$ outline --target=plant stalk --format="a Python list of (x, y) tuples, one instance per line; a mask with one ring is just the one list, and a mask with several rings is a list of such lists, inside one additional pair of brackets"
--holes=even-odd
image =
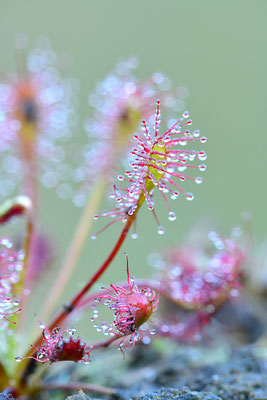
[(103, 197), (103, 194), (107, 185), (107, 181), (104, 178), (99, 180), (94, 189), (93, 193), (83, 211), (79, 221), (64, 261), (61, 270), (50, 291), (48, 294), (42, 314), (41, 320), (46, 320), (57, 303), (66, 286), (70, 279), (78, 260), (85, 242), (92, 223), (93, 217)]
[[(137, 208), (134, 214), (129, 216), (123, 229), (114, 247), (107, 258), (104, 262), (92, 277), (86, 284), (82, 290), (76, 295), (68, 305), (64, 306), (64, 309), (59, 314), (52, 322), (47, 329), (51, 330), (57, 326), (59, 326), (63, 323), (70, 313), (74, 311), (80, 301), (93, 285), (102, 275), (108, 267), (114, 258), (117, 254), (123, 243), (126, 238), (130, 228), (136, 217), (137, 212), (139, 208)], [(19, 385), (23, 387), (27, 384), (28, 376), (30, 375), (30, 371), (27, 367), (30, 360), (27, 360), (27, 363), (20, 363), (25, 365), (23, 369), (22, 369), (20, 378)], [(32, 356), (36, 352), (32, 346), (24, 357)], [(37, 347), (42, 338), (40, 335), (33, 345)]]

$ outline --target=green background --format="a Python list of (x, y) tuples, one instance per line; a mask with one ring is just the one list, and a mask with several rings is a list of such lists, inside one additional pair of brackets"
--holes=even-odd
[[(131, 271), (138, 277), (152, 275), (146, 260), (147, 254), (155, 249), (182, 242), (194, 224), (206, 216), (220, 226), (223, 233), (228, 234), (234, 225), (239, 224), (241, 214), (248, 210), (252, 216), (252, 228), (258, 240), (266, 236), (266, 206), (267, 192), (266, 177), (267, 123), (266, 100), (267, 42), (267, 0), (201, 0), (164, 0), (136, 0), (132, 2), (125, 0), (74, 0), (0, 0), (0, 69), (15, 71), (14, 40), (17, 33), (24, 32), (32, 39), (40, 35), (45, 35), (50, 39), (52, 47), (59, 53), (69, 53), (73, 61), (69, 74), (81, 81), (81, 90), (79, 96), (81, 121), (89, 114), (87, 98), (97, 82), (113, 69), (117, 61), (133, 55), (139, 56), (140, 66), (137, 73), (139, 77), (148, 77), (154, 72), (160, 70), (172, 79), (174, 86), (187, 86), (190, 94), (186, 102), (196, 127), (209, 139), (204, 149), (208, 152), (207, 168), (202, 185), (194, 187), (195, 200), (188, 203), (183, 197), (173, 204), (177, 215), (177, 222), (169, 223), (165, 207), (158, 208), (157, 212), (161, 222), (166, 227), (166, 234), (161, 237), (157, 234), (154, 220), (148, 211), (142, 210), (138, 218), (139, 240), (128, 239), (111, 268), (102, 279), (103, 284), (125, 278), (125, 263), (123, 251), (129, 252)], [(71, 239), (72, 233), (81, 211), (73, 206), (71, 202), (59, 200), (53, 191), (42, 190), (42, 224), (52, 231), (59, 247), (58, 254), (59, 259), (49, 276), (51, 280)], [(89, 240), (80, 261), (74, 278), (66, 294), (66, 299), (70, 297), (106, 256), (122, 226), (118, 224), (93, 242)], [(80, 125), (76, 132), (77, 140), (84, 142), (84, 134)]]

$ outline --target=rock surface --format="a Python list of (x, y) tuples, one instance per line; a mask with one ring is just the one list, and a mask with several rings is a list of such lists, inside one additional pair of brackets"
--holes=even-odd
[[(192, 400), (267, 400), (267, 359), (256, 355), (253, 346), (233, 351), (227, 361), (221, 362), (207, 362), (202, 365), (202, 360), (198, 360), (190, 353), (190, 349), (182, 354), (176, 354), (162, 355), (151, 349), (148, 353), (137, 350), (128, 361), (126, 371), (117, 373), (114, 368), (105, 379), (100, 382), (104, 385), (121, 387), (118, 393), (118, 400), (159, 400), (163, 399)], [(93, 397), (71, 396), (68, 400), (86, 400)]]
[(67, 397), (66, 400), (88, 400), (91, 398), (89, 397), (83, 393), (81, 394), (70, 396)]
[(135, 400), (173, 400), (171, 399), (180, 400), (221, 400), (219, 397), (215, 396), (211, 393), (201, 393), (193, 391), (191, 391), (187, 388), (185, 387), (181, 389), (175, 389), (171, 388), (169, 389), (163, 388), (158, 391), (139, 396), (133, 396), (132, 399)]

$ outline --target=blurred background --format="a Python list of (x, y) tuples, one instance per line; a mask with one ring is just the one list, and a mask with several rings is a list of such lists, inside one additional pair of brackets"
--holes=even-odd
[[(224, 234), (229, 234), (233, 227), (241, 222), (241, 213), (247, 212), (251, 213), (253, 234), (259, 242), (266, 237), (266, 221), (267, 187), (266, 183), (267, 115), (266, 111), (267, 65), (267, 2), (263, 0), (226, 0), (222, 2), (211, 0), (167, 0), (163, 2), (152, 0), (128, 2), (124, 0), (109, 1), (67, 0), (26, 1), (16, 0), (10, 1), (0, 0), (0, 71), (16, 71), (14, 40), (18, 33), (26, 33), (31, 40), (41, 35), (49, 38), (51, 45), (56, 52), (69, 54), (72, 62), (67, 74), (79, 80), (81, 89), (79, 95), (80, 124), (74, 133), (76, 142), (87, 143), (81, 122), (89, 115), (88, 96), (118, 61), (133, 55), (139, 57), (140, 65), (137, 71), (138, 78), (147, 78), (157, 71), (161, 71), (172, 80), (174, 86), (186, 86), (189, 90), (186, 106), (194, 120), (194, 128), (199, 128), (208, 139), (205, 149), (208, 155), (207, 170), (203, 176), (203, 184), (194, 188), (195, 200), (189, 203), (182, 197), (172, 205), (178, 218), (173, 224), (168, 221), (166, 207), (157, 208), (158, 217), (167, 230), (164, 236), (157, 235), (155, 222), (147, 210), (142, 210), (138, 218), (139, 240), (127, 239), (119, 255), (101, 281), (105, 285), (125, 278), (125, 262), (123, 251), (127, 251), (130, 258), (130, 267), (136, 277), (150, 276), (152, 272), (147, 263), (147, 255), (156, 249), (182, 242), (194, 224), (207, 217)], [(41, 210), (43, 229), (51, 230), (58, 249), (58, 258), (49, 276), (50, 282), (69, 244), (77, 221), (82, 212), (70, 202), (58, 199), (53, 191), (40, 188), (42, 196)], [(65, 295), (66, 300), (78, 289), (101, 262), (113, 245), (121, 229), (121, 224), (117, 224), (93, 241), (89, 239), (78, 264), (74, 278)]]

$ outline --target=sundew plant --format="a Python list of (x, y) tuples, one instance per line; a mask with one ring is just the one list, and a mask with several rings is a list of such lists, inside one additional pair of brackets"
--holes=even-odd
[[(201, 183), (206, 170), (205, 135), (201, 134), (185, 107), (187, 92), (185, 88), (173, 88), (170, 79), (159, 72), (139, 80), (134, 73), (139, 61), (132, 57), (125, 61), (120, 61), (89, 97), (90, 109), (83, 125), (88, 144), (73, 152), (72, 143), (76, 125), (81, 118), (77, 104), (79, 83), (72, 78), (66, 77), (64, 58), (57, 56), (48, 43), (40, 40), (33, 48), (27, 48), (21, 44), (17, 51), (23, 61), (16, 75), (6, 71), (0, 82), (0, 229), (0, 392), (5, 399), (38, 399), (45, 391), (81, 389), (114, 396), (118, 388), (103, 387), (75, 381), (69, 376), (68, 384), (57, 378), (46, 380), (47, 373), (52, 364), (61, 362), (62, 369), (70, 362), (84, 364), (84, 369), (91, 369), (92, 353), (105, 352), (108, 347), (118, 349), (124, 358), (140, 344), (153, 345), (154, 338), (167, 337), (174, 341), (199, 341), (205, 326), (209, 324), (219, 308), (232, 297), (237, 297), (240, 291), (242, 270), (245, 254), (234, 235), (223, 237), (212, 231), (207, 236), (208, 246), (182, 245), (171, 247), (149, 257), (149, 261), (157, 271), (153, 279), (139, 280), (135, 278), (135, 268), (126, 253), (120, 282), (107, 282), (101, 290), (96, 291), (95, 286), (107, 269), (112, 269), (112, 263), (118, 254), (122, 254), (122, 245), (130, 234), (138, 251), (139, 244), (136, 228), (140, 208), (147, 208), (155, 221), (159, 235), (168, 234), (158, 216), (158, 209), (165, 206), (169, 220), (175, 224), (176, 216), (186, 204), (180, 201), (181, 196), (191, 202), (195, 195), (187, 189), (189, 181), (195, 182), (196, 190)], [(62, 266), (48, 290), (41, 315), (34, 317), (40, 330), (25, 352), (20, 344), (31, 342), (31, 334), (24, 325), (29, 318), (31, 296), (36, 296), (36, 288), (54, 256), (50, 241), (40, 231), (39, 198), (38, 183), (54, 190), (63, 201), (69, 201), (81, 210), (81, 217), (75, 229)], [(102, 265), (89, 265), (87, 281), (81, 282), (81, 289), (50, 318), (53, 307), (60, 299), (72, 276), (83, 248), (93, 246), (100, 235), (114, 223), (122, 227), (119, 236), (110, 240), (110, 251), (103, 255)], [(77, 313), (87, 323), (94, 326), (102, 337), (97, 342), (83, 339), (75, 327)], [(21, 219), (19, 238), (7, 234), (11, 222)], [(110, 209), (102, 210), (101, 202), (106, 195), (110, 200)], [(110, 314), (109, 322), (102, 317), (103, 305)], [(169, 301), (177, 313), (159, 305)], [(95, 232), (90, 231), (94, 220)], [(182, 318), (178, 310), (185, 310)]]

